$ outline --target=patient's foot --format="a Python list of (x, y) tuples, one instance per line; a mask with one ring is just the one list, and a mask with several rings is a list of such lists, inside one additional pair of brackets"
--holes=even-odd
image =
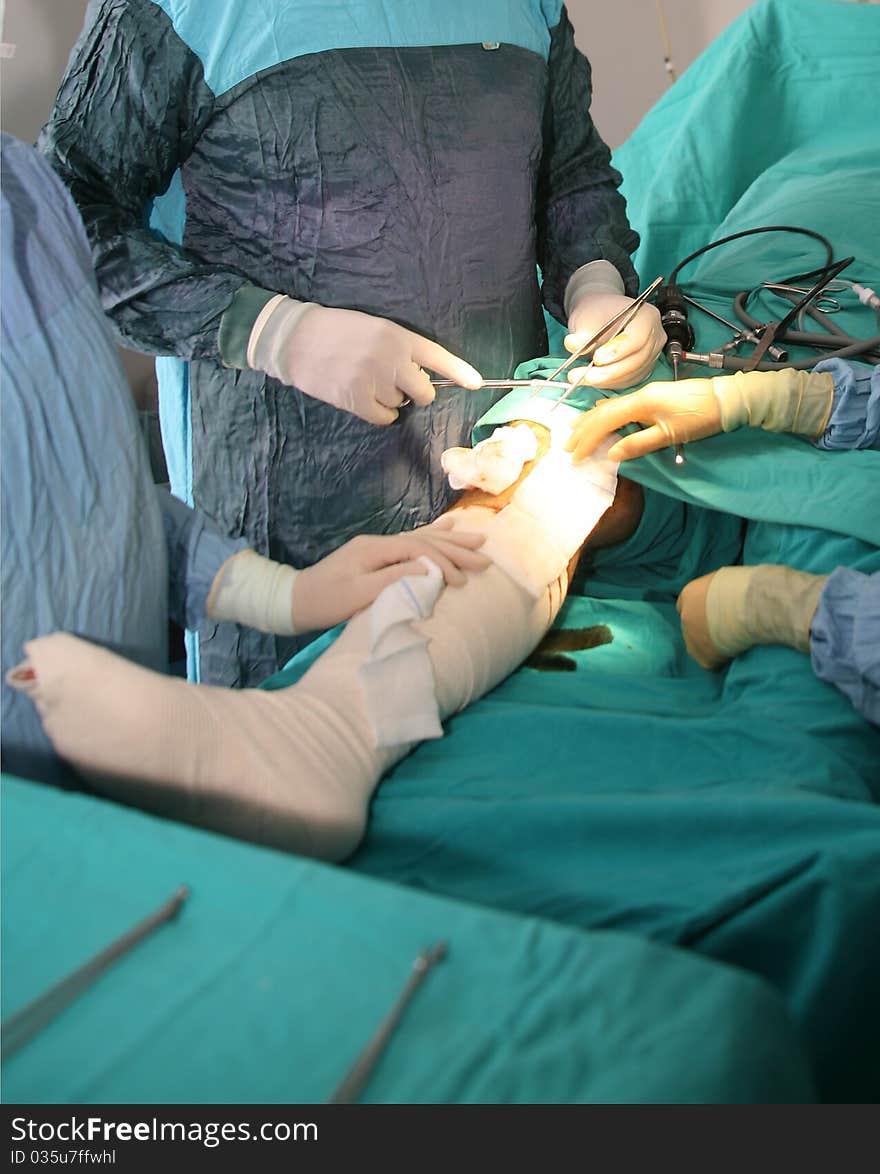
[[(372, 614), (356, 615), (341, 635), (294, 686), (276, 691), (230, 691), (160, 676), (70, 635), (54, 634), (26, 645), (27, 661), (9, 679), (33, 698), (56, 752), (74, 764), (104, 795), (165, 815), (281, 849), (338, 861), (351, 854), (363, 834), (370, 798), (381, 776), (413, 747), (410, 741), (380, 746), (373, 720), (377, 700), (396, 706), (394, 689), (370, 688), (363, 675), (373, 647)], [(568, 584), (562, 577), (535, 597), (495, 565), (469, 577), (464, 587), (442, 589), (431, 616), (412, 623), (416, 643), (427, 657), (435, 724), (482, 696), (521, 663), (554, 620)], [(475, 508), (455, 517), (465, 530), (473, 530), (496, 515)]]
[(357, 682), (346, 679), (344, 652), (337, 659), (340, 679), (334, 684), (321, 679), (310, 689), (307, 675), (297, 686), (281, 691), (232, 691), (189, 683), (152, 672), (73, 636), (58, 633), (30, 642), (26, 647), (27, 661), (10, 675), (10, 683), (24, 689), (34, 701), (56, 751), (80, 770), (101, 792), (152, 811), (285, 850), (337, 860), (349, 855), (363, 835), (369, 798), (381, 765), (370, 745), (370, 733), (351, 694)]

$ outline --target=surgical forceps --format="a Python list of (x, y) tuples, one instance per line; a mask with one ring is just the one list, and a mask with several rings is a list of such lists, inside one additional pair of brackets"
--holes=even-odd
[[(555, 400), (551, 411), (566, 399), (578, 385), (557, 380), (557, 376), (567, 369), (572, 363), (588, 354), (592, 355), (609, 331), (614, 330), (612, 337), (622, 332), (655, 290), (661, 285), (663, 280), (662, 276), (657, 278), (630, 304), (624, 307), (603, 324), (601, 328), (576, 351), (565, 359), (546, 379), (535, 378), (527, 380), (484, 380), (480, 388), (500, 388), (533, 387), (532, 398), (546, 387), (564, 388), (564, 393)], [(452, 380), (431, 378), (430, 383), (436, 388), (459, 386)]]
[[(826, 314), (836, 313), (842, 309), (841, 303), (829, 293), (827, 289), (813, 298), (811, 304), (817, 309)], [(794, 294), (801, 298), (805, 296), (809, 291), (797, 286), (764, 281), (761, 287), (775, 293)]]
[(359, 1097), (386, 1048), (409, 1002), (432, 968), (446, 957), (448, 949), (446, 942), (441, 942), (419, 953), (413, 963), (409, 979), (378, 1028), (327, 1103), (355, 1103)]
[[(567, 382), (543, 380), (538, 378), (530, 379), (485, 379), (478, 390), (488, 389), (526, 387), (533, 387), (537, 391), (546, 386), (555, 387), (561, 389), (566, 389), (570, 386)], [(461, 386), (452, 380), (431, 378), (430, 383), (436, 388), (456, 387)]]
[[(548, 377), (547, 382), (553, 381), (575, 361), (589, 354), (591, 359), (585, 371), (593, 365), (592, 355), (606, 339), (609, 331), (613, 331), (612, 338), (622, 333), (654, 291), (662, 284), (663, 279), (660, 275), (638, 297), (611, 318), (576, 351), (563, 361)], [(579, 384), (569, 383), (564, 394), (556, 399), (551, 410), (552, 411), (570, 395)], [(541, 389), (537, 388), (533, 395)]]
[(190, 895), (190, 889), (185, 885), (179, 887), (168, 901), (96, 955), (11, 1016), (2, 1025), (2, 1056), (5, 1061), (23, 1046), (92, 984), (118, 959), (162, 925), (174, 918)]
[[(749, 341), (756, 345), (760, 340), (759, 335), (747, 327), (740, 327), (735, 323), (724, 317), (687, 294), (681, 293), (684, 301), (696, 308), (706, 315), (726, 326), (733, 331), (733, 338), (728, 342), (717, 348), (718, 353), (723, 354), (740, 346), (742, 342)], [(776, 361), (784, 361), (788, 356), (788, 352), (782, 348), (772, 345), (767, 349)]]
[(760, 340), (751, 356), (746, 360), (743, 370), (747, 372), (754, 370), (777, 337), (782, 342), (790, 325), (804, 309), (809, 309), (826, 288), (856, 258), (849, 256), (825, 269), (815, 283), (785, 315), (780, 321), (772, 321), (764, 325), (764, 329), (760, 333)]

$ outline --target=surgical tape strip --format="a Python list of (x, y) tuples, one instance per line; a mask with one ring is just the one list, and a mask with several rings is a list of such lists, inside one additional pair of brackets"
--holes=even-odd
[(222, 565), (211, 588), (207, 603), (207, 612), (210, 619), (218, 622), (230, 621), (265, 632), (281, 635), (296, 635), (292, 617), (292, 595), (298, 570), (266, 558), (249, 549), (244, 549), (235, 554)]
[(408, 576), (396, 581), (383, 590), (367, 611), (369, 626), (369, 654), (358, 672), (365, 709), (379, 748), (442, 737), (432, 664), (427, 650), (428, 640), (412, 627), (414, 622), (426, 619), (431, 615), (443, 585), (442, 571), (428, 557), (418, 559), (428, 568), (428, 575)]
[(581, 413), (565, 407), (549, 415), (552, 404), (545, 400), (547, 407), (533, 409), (535, 418), (544, 414), (551, 429), (551, 447), (514, 493), (512, 501), (488, 523), (486, 541), (480, 550), (535, 598), (564, 572), (570, 560), (614, 500), (616, 490), (618, 462), (608, 460), (607, 453), (616, 436), (606, 440), (589, 459), (576, 465), (564, 448), (570, 429), (570, 422)]

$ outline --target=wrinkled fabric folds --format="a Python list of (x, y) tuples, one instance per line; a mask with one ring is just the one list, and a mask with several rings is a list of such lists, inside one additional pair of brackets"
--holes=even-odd
[(816, 442), (819, 447), (829, 451), (880, 447), (880, 365), (870, 368), (862, 364), (853, 364), (840, 359), (830, 359), (819, 362), (814, 370), (830, 372), (834, 381), (834, 401), (831, 415), (824, 433)]
[(810, 649), (813, 668), (818, 677), (834, 685), (848, 697), (855, 708), (876, 725), (880, 725), (880, 571), (869, 575), (842, 566), (833, 572), (824, 588), (811, 626)]
[[(508, 377), (519, 363), (546, 350), (544, 313), (535, 265), (542, 267), (544, 304), (559, 315), (568, 276), (588, 261), (608, 258), (632, 288), (636, 280), (628, 255), (636, 245), (607, 150), (589, 119), (590, 75), (560, 4), (533, 0), (477, 8), (461, 0), (439, 9), (421, 3), (388, 13), (369, 2), (331, 6), (305, 35), (300, 5), (281, 5), (268, 27), (257, 30), (230, 0), (211, 5), (211, 22), (192, 5), (144, 0), (101, 0), (77, 47), (41, 144), (84, 212), (106, 310), (123, 338), (136, 349), (189, 361), (186, 370), (163, 363), (160, 379), (163, 429), (173, 490), (267, 557), (308, 566), (359, 532), (395, 532), (431, 521), (451, 500), (438, 462), (443, 449), (464, 443), (494, 393), (445, 390), (431, 407), (407, 410), (393, 426), (381, 430), (254, 372), (224, 370), (217, 350), (221, 320), (244, 284), (332, 307), (352, 308), (392, 319), (461, 355), (487, 377)], [(296, 646), (227, 625), (207, 625), (199, 633), (202, 679), (243, 684), (263, 678)], [(352, 35), (334, 43), (340, 12), (348, 15)], [(437, 27), (437, 43), (424, 44), (426, 30)], [(486, 38), (462, 43), (479, 26)]]

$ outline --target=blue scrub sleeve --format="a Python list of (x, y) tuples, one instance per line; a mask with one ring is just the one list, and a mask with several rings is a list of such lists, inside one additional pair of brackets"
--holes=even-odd
[(829, 578), (822, 592), (811, 627), (810, 642), (812, 665), (817, 676), (839, 688), (851, 701), (856, 709), (872, 723), (880, 725), (880, 572), (866, 574), (847, 568), (838, 568)]
[(826, 359), (817, 364), (814, 370), (831, 372), (834, 383), (834, 398), (832, 412), (824, 434), (815, 442), (820, 449), (833, 450), (880, 448), (880, 364), (873, 368), (848, 362), (841, 359)]
[(172, 496), (165, 487), (156, 486), (168, 551), (169, 579), (169, 613), (172, 619), (182, 627), (195, 631), (206, 619), (206, 602), (212, 584), (219, 569), (231, 556), (249, 545), (244, 538), (234, 539), (224, 536), (204, 515)]

